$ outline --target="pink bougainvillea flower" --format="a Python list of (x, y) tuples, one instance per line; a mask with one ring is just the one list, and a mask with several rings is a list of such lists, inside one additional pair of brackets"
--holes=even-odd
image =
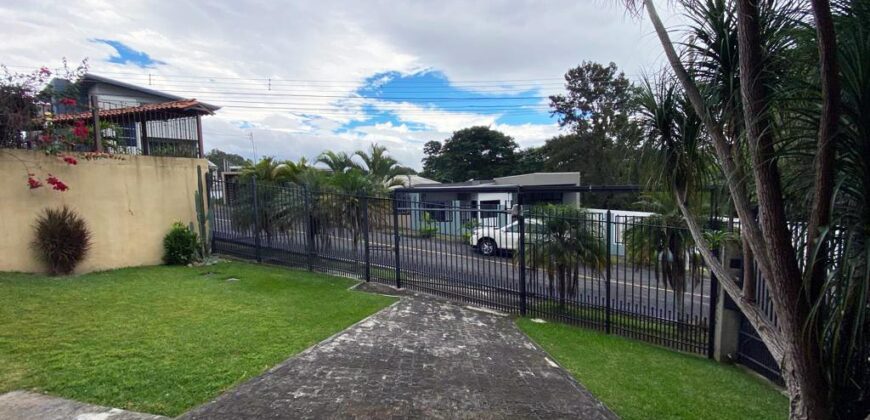
[(84, 120), (77, 120), (73, 129), (73, 135), (81, 139), (88, 138), (89, 130)]
[(77, 163), (77, 159), (74, 157), (70, 155), (66, 155), (68, 156), (63, 156), (62, 160), (68, 164), (71, 165), (76, 165)]
[(37, 179), (36, 179), (34, 174), (28, 174), (28, 178), (27, 182), (30, 189), (34, 189), (38, 188), (42, 186), (42, 183)]
[(72, 98), (64, 97), (59, 100), (60, 104), (69, 106), (73, 106), (77, 104), (77, 102), (76, 100)]
[(42, 76), (47, 76), (51, 75), (51, 71), (48, 68), (44, 66), (39, 69), (39, 74)]

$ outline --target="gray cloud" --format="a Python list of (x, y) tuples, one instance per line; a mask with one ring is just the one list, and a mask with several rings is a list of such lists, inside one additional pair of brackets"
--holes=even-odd
[[(257, 78), (281, 76), (286, 79), (343, 81), (329, 85), (330, 94), (351, 94), (358, 86), (353, 83), (381, 71), (411, 72), (435, 68), (455, 80), (558, 79), (569, 68), (585, 60), (614, 61), (631, 77), (660, 64), (661, 52), (647, 22), (628, 17), (618, 3), (607, 0), (492, 1), (299, 1), (291, 2), (215, 0), (208, 2), (89, 0), (73, 2), (47, 1), (9, 1), (0, 6), (0, 37), (8, 41), (0, 45), (0, 56), (5, 64), (29, 66), (54, 65), (64, 56), (74, 60), (90, 56), (93, 72), (135, 72), (117, 77), (133, 83), (146, 83), (145, 70), (104, 62), (115, 50), (88, 39), (114, 39), (168, 64), (147, 71), (154, 74)], [(365, 119), (359, 108), (343, 108), (336, 99), (312, 98), (302, 101), (313, 108), (341, 110), (311, 120), (279, 111), (226, 108), (206, 121), (206, 145), (251, 156), (247, 132), (253, 131), (259, 154), (288, 158), (313, 157), (324, 149), (355, 150), (373, 142), (385, 143), (402, 163), (419, 168), (423, 141), (443, 139), (466, 122), (490, 124), (492, 117), (469, 117), (456, 113), (417, 111), (399, 118), (402, 123), (421, 123), (429, 127), (426, 131), (411, 131), (403, 124), (372, 124), (337, 134), (333, 131), (348, 121)], [(186, 90), (187, 95), (221, 104), (214, 90), (247, 90), (264, 87), (250, 81), (228, 81), (210, 85), (206, 79), (191, 79), (183, 87), (155, 84), (153, 88)], [(526, 146), (538, 144), (559, 130), (553, 125), (496, 125)], [(318, 93), (323, 83), (293, 88)], [(257, 127), (247, 131), (236, 128), (244, 120)], [(558, 90), (558, 86), (545, 86), (544, 95)]]

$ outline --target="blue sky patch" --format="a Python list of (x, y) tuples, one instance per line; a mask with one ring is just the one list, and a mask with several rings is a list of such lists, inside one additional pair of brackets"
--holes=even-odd
[[(360, 97), (395, 103), (407, 103), (430, 109), (451, 112), (496, 116), (496, 123), (516, 125), (529, 123), (534, 124), (546, 124), (555, 123), (556, 119), (551, 117), (546, 107), (541, 105), (543, 96), (539, 89), (510, 90), (508, 86), (496, 89), (492, 86), (479, 87), (473, 84), (452, 84), (441, 71), (428, 70), (412, 74), (402, 74), (398, 72), (387, 72), (375, 74), (366, 79), (363, 86), (356, 91)], [(363, 109), (368, 118), (361, 121), (353, 121), (342, 126), (336, 132), (346, 132), (357, 127), (389, 122), (395, 125), (405, 124), (412, 130), (424, 130), (428, 128), (423, 125), (400, 120), (394, 112), (367, 105)]]
[(116, 50), (116, 54), (110, 55), (106, 61), (113, 63), (125, 65), (132, 64), (142, 68), (147, 68), (159, 65), (166, 64), (165, 62), (153, 59), (150, 55), (142, 51), (136, 50), (117, 40), (95, 39), (91, 42), (107, 44)]

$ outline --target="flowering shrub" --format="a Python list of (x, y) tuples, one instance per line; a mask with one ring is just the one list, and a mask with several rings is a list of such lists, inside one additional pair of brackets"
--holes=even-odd
[[(79, 145), (89, 141), (93, 130), (84, 119), (75, 121), (72, 127), (54, 124), (52, 113), (44, 110), (50, 109), (53, 100), (62, 106), (75, 108), (78, 104), (76, 100), (78, 86), (76, 82), (87, 70), (87, 60), (74, 69), (70, 69), (64, 59), (64, 73), (60, 77), (73, 81), (63, 92), (56, 92), (49, 82), (54, 73), (45, 66), (29, 73), (12, 73), (4, 66), (0, 66), (4, 73), (0, 78), (0, 129), (0, 147), (20, 148), (23, 142), (50, 155), (56, 156), (68, 165), (78, 165), (78, 159), (67, 151), (75, 149)], [(55, 176), (48, 174), (43, 182), (56, 191), (67, 191), (70, 187)], [(23, 161), (26, 170), (28, 188), (36, 189), (45, 185)], [(39, 132), (34, 141), (22, 139), (21, 132)]]

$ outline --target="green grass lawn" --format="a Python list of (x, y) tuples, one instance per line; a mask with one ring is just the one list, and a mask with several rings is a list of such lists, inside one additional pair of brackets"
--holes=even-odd
[(206, 267), (154, 267), (126, 269), (65, 278), (0, 272), (0, 393), (17, 389), (28, 389), (92, 403), (157, 414), (176, 415), (206, 401), (234, 385), (252, 377), (392, 303), (392, 298), (346, 290), (354, 281), (331, 276), (236, 262), (226, 262)]
[(788, 414), (788, 400), (772, 385), (734, 366), (723, 365), (700, 357), (684, 354), (616, 336), (555, 323), (538, 324), (526, 319), (519, 319), (518, 324), (521, 329), (546, 350), (582, 384), (623, 419), (785, 419)]

